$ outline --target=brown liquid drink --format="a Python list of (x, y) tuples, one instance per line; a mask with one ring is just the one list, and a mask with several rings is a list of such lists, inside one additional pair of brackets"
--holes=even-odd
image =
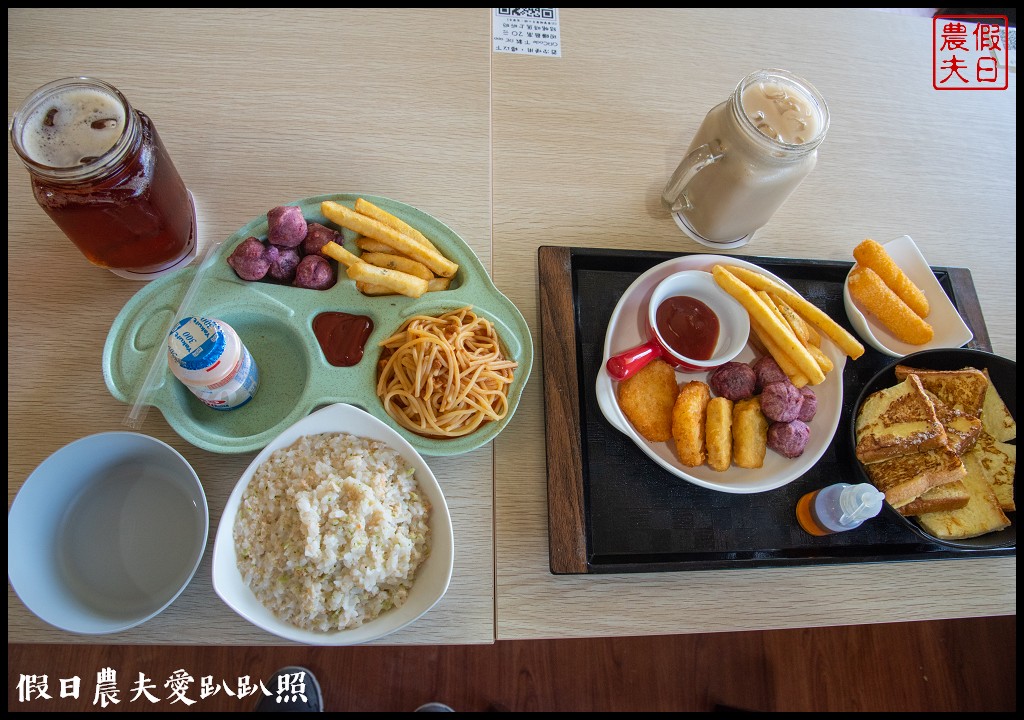
[(152, 277), (187, 263), (195, 252), (195, 214), (190, 196), (149, 117), (133, 108), (118, 90), (104, 82), (87, 78), (71, 78), (47, 84), (35, 92), (15, 114), (11, 130), (12, 143), (31, 174), (33, 193), (39, 205), (92, 263), (132, 277)]
[(763, 70), (751, 74), (741, 81), (730, 98), (709, 111), (697, 132), (684, 159), (665, 188), (662, 201), (680, 218), (688, 233), (707, 244), (727, 244), (745, 241), (766, 223), (814, 167), (817, 147), (825, 136), (829, 119), (825, 102), (809, 83), (782, 70)]

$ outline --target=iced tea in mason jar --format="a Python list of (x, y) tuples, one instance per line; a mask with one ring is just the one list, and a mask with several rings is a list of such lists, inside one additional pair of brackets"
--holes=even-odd
[(30, 174), (35, 200), (90, 262), (126, 277), (148, 280), (186, 265), (196, 256), (196, 221), (192, 198), (168, 154), (151, 119), (132, 105), (116, 87), (95, 78), (76, 77), (53, 81), (35, 91), (13, 115), (11, 141)]

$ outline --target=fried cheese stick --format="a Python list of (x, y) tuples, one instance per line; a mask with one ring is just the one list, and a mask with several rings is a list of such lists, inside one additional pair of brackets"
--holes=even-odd
[(849, 278), (849, 291), (854, 300), (868, 312), (876, 317), (895, 336), (902, 341), (914, 345), (924, 345), (934, 337), (934, 329), (911, 309), (882, 279), (875, 271), (868, 267), (857, 265), (851, 272)]

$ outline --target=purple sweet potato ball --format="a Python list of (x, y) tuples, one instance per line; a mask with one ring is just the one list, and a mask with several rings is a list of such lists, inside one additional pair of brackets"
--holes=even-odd
[(775, 422), (768, 427), (767, 446), (787, 458), (795, 458), (800, 456), (804, 451), (810, 435), (810, 427), (800, 420), (793, 420), (789, 422)]
[(803, 399), (798, 417), (799, 421), (810, 422), (815, 415), (818, 402), (815, 392), (809, 386), (805, 386), (800, 389)]
[(324, 258), (317, 255), (307, 255), (301, 259), (297, 267), (294, 282), (295, 286), (309, 289), (322, 290), (332, 287), (335, 283), (334, 272), (329, 262)]
[(770, 420), (785, 423), (795, 420), (799, 417), (800, 409), (803, 399), (803, 394), (788, 380), (770, 383), (765, 386), (760, 396), (760, 403), (763, 414)]
[(730, 361), (720, 366), (711, 372), (708, 377), (708, 384), (710, 388), (717, 396), (724, 397), (735, 402), (751, 397), (755, 394), (755, 375), (751, 367), (742, 362)]
[(295, 279), (297, 267), (300, 262), (300, 256), (298, 250), (294, 248), (281, 248), (272, 245), (268, 247), (268, 254), (271, 258), (271, 264), (268, 272), (268, 276), (279, 282), (290, 283)]
[(753, 363), (752, 367), (756, 376), (756, 383), (757, 391), (760, 392), (769, 384), (773, 382), (788, 381), (788, 377), (773, 357), (767, 355), (759, 358)]
[(340, 233), (337, 232), (323, 225), (314, 222), (308, 224), (308, 230), (305, 238), (302, 244), (303, 255), (322, 255), (321, 250), (328, 242), (335, 242), (340, 244)]
[(268, 242), (276, 246), (293, 248), (300, 245), (306, 237), (308, 226), (300, 208), (295, 206), (279, 206), (272, 209), (267, 213), (268, 223)]
[(247, 281), (257, 281), (263, 279), (268, 273), (271, 262), (267, 255), (266, 248), (258, 238), (250, 237), (239, 244), (227, 259), (228, 264), (232, 267), (240, 278)]

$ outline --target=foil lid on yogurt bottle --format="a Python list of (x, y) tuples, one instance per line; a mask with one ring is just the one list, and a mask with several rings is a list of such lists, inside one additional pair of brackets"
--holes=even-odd
[(198, 317), (185, 317), (173, 328), (168, 337), (168, 349), (171, 356), (182, 369), (190, 371), (202, 371), (212, 368), (223, 356), (226, 345), (226, 340), (219, 324), (214, 320)]

